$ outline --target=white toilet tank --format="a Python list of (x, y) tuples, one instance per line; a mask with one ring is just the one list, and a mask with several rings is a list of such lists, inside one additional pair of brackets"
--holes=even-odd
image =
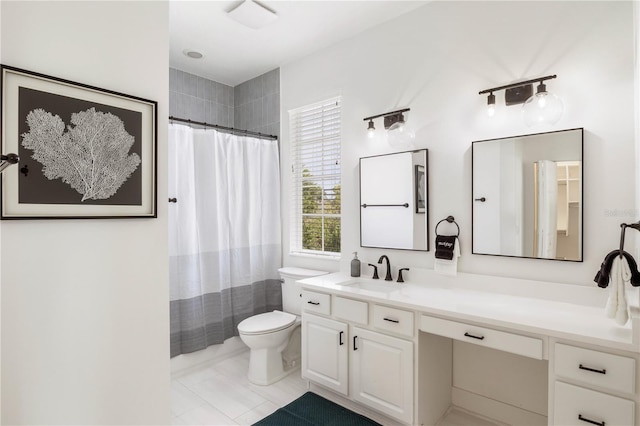
[(284, 267), (279, 269), (280, 276), (282, 279), (282, 289), (283, 311), (296, 315), (301, 315), (301, 290), (299, 286), (296, 282), (298, 280), (327, 274), (329, 272), (293, 267)]

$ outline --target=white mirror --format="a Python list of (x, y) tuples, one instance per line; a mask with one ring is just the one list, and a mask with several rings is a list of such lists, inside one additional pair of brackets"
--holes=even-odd
[(575, 261), (582, 261), (583, 197), (583, 128), (472, 142), (472, 253), (479, 254)]
[(369, 247), (429, 251), (428, 226), (428, 149), (368, 157), (360, 158), (360, 201), (361, 247)]

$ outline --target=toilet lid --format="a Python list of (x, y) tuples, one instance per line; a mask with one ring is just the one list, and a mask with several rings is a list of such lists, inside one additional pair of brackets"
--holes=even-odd
[(286, 328), (292, 325), (296, 319), (295, 315), (279, 311), (274, 311), (272, 312), (264, 313), (253, 316), (241, 321), (238, 327), (239, 333), (246, 334), (263, 334), (278, 331)]

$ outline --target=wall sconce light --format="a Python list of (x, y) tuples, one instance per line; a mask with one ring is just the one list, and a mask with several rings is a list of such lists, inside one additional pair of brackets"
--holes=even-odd
[(491, 116), (495, 115), (495, 96), (491, 91), (490, 93), (487, 100), (487, 115), (491, 117)]
[(369, 122), (368, 127), (367, 134), (369, 138), (373, 138), (375, 135), (375, 128), (374, 123), (372, 119), (370, 119)]
[(396, 131), (403, 132), (405, 123), (406, 123), (403, 113), (409, 111), (410, 111), (409, 107), (408, 108), (367, 117), (362, 120), (368, 121), (367, 135), (372, 139), (375, 135), (375, 128), (373, 120), (380, 117), (384, 117), (384, 127), (387, 131), (392, 132)]
[[(523, 104), (523, 119), (528, 126), (534, 126), (544, 124), (555, 124), (561, 117), (564, 109), (562, 100), (554, 94), (548, 92), (544, 81), (556, 78), (556, 74), (484, 90), (479, 92), (480, 95), (489, 93), (487, 104), (487, 114), (492, 117), (495, 113), (495, 96), (493, 92), (501, 90), (505, 90), (505, 104), (508, 106), (512, 105)], [(533, 94), (532, 83), (539, 82), (535, 94)]]

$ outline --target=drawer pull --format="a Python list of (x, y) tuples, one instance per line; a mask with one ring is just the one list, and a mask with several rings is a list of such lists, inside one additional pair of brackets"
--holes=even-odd
[(601, 374), (606, 374), (606, 369), (599, 370), (597, 369), (591, 369), (593, 368), (586, 367), (581, 364), (579, 365), (579, 369), (580, 369), (584, 370)]
[(357, 343), (357, 336), (354, 336), (353, 339), (353, 347), (354, 351), (358, 350), (356, 343)]
[(343, 337), (344, 333), (344, 331), (340, 331), (339, 336), (339, 344), (340, 346), (344, 345)]
[(464, 336), (475, 339), (482, 340), (486, 337), (483, 336), (477, 336), (470, 334), (467, 331), (466, 333), (465, 331)]
[(384, 316), (383, 320), (394, 323), (399, 323), (399, 320), (389, 318), (385, 317)]
[(594, 421), (582, 416), (580, 413), (578, 416), (578, 419), (584, 422), (589, 423), (595, 425), (601, 426), (605, 426), (605, 421), (600, 422)]
[(306, 303), (313, 305), (320, 305), (320, 302), (310, 301), (309, 301)]

